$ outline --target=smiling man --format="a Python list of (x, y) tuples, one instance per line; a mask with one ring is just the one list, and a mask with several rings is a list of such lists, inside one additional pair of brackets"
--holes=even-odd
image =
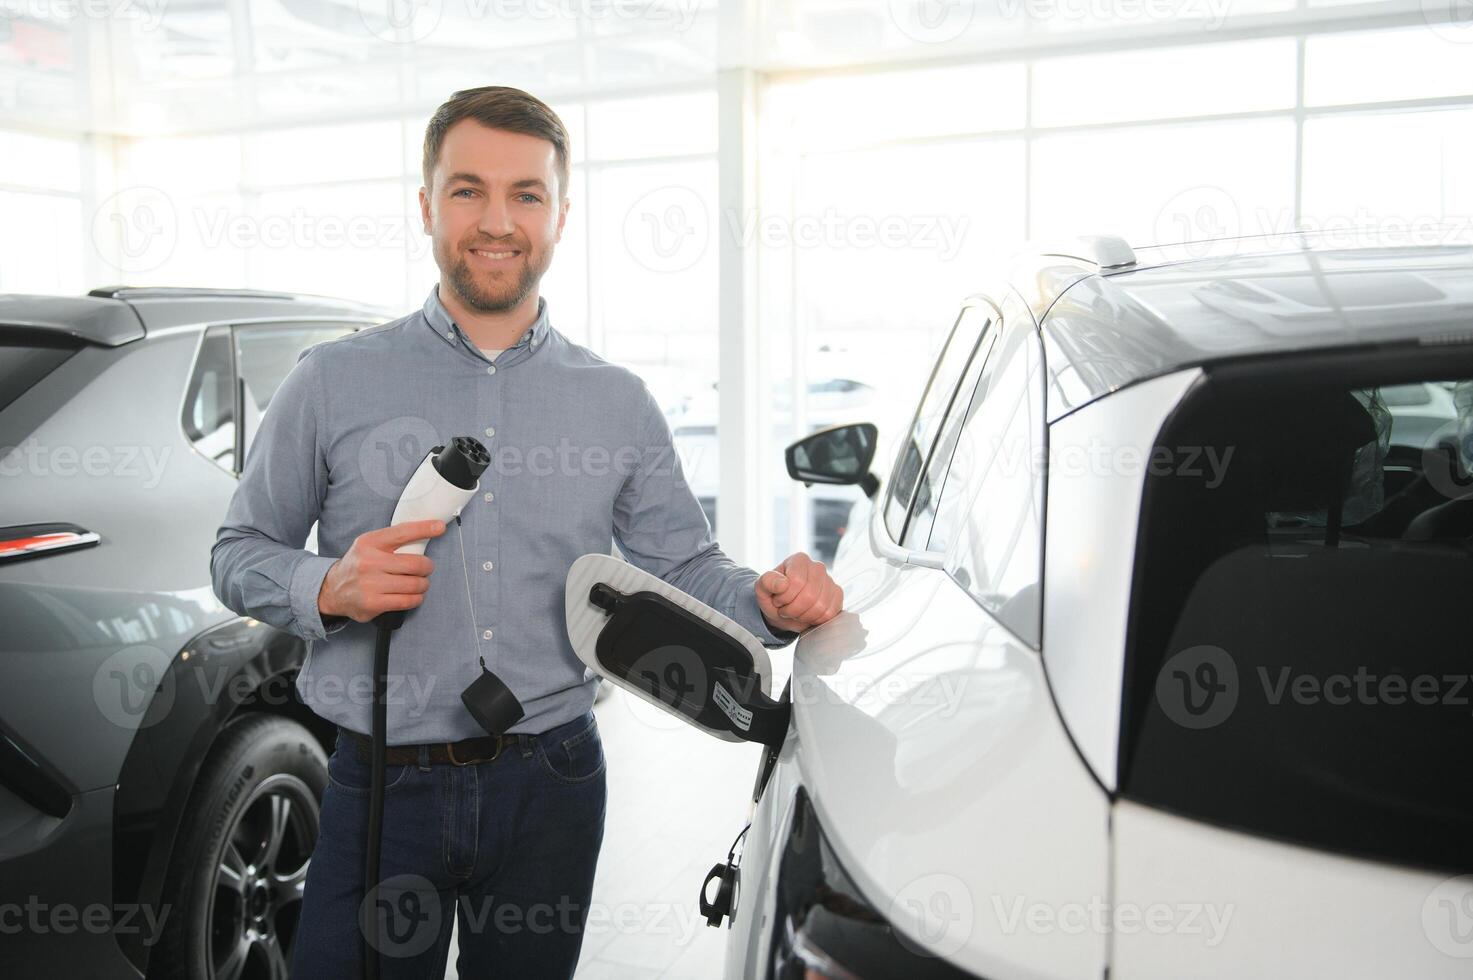
[[(425, 135), (420, 210), (441, 276), (420, 311), (309, 349), (272, 397), (210, 559), (215, 590), (227, 606), (310, 641), (296, 689), (313, 710), (339, 727), (294, 949), (294, 977), (351, 977), (362, 969), (360, 920), (370, 778), (368, 756), (375, 615), (413, 609), (396, 635), (389, 671), (382, 878), (398, 888), (395, 909), (407, 913), (378, 945), (384, 977), (443, 976), (452, 922), (459, 921), (460, 976), (569, 977), (576, 966), (603, 831), (606, 767), (592, 707), (597, 682), (573, 653), (564, 622), (564, 577), (577, 557), (617, 547), (628, 560), (725, 613), (774, 648), (839, 614), (844, 596), (822, 565), (799, 552), (762, 576), (725, 556), (684, 476), (662, 410), (640, 378), (558, 333), (538, 287), (554, 256), (568, 213), (569, 136), (555, 113), (517, 88), (487, 87), (455, 93), (431, 118)], [(477, 495), (452, 529), (430, 522), (386, 528), (409, 475), (431, 447), (463, 433), (477, 436), (492, 454)], [(480, 675), (480, 657), (526, 708), (524, 717), (506, 736), (486, 736), (465, 708), (459, 694)], [(396, 554), (398, 545), (427, 536), (426, 555)], [(315, 521), (319, 554), (303, 549)]]

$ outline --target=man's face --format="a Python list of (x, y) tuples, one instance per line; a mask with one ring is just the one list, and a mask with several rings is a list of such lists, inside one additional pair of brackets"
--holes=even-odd
[(421, 189), (420, 198), (425, 231), (431, 235), (436, 263), (462, 303), (479, 313), (498, 313), (513, 309), (529, 296), (549, 266), (564, 225), (568, 204), (558, 184), (554, 144), (533, 136), (493, 129), (469, 119), (457, 122), (447, 131), (433, 175), (433, 188)]

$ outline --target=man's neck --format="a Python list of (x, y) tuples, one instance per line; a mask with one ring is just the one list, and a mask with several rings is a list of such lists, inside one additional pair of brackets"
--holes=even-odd
[(503, 349), (512, 348), (537, 319), (539, 304), (539, 292), (535, 289), (513, 309), (498, 313), (481, 313), (468, 308), (442, 279), (437, 289), (438, 297), (452, 319), (478, 348)]

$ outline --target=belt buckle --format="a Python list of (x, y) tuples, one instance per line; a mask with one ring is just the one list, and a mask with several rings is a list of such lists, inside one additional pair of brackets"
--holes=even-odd
[(451, 764), (461, 767), (482, 762), (495, 761), (503, 747), (503, 738), (500, 734), (496, 736), (495, 750), (489, 758), (470, 759), (463, 761), (456, 759), (454, 752), (454, 743), (446, 742), (447, 756)]

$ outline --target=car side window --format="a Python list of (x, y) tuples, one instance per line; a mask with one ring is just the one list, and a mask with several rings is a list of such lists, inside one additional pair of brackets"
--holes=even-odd
[(355, 327), (349, 324), (333, 323), (289, 323), (273, 324), (239, 325), (234, 328), (236, 366), (241, 383), (240, 402), (242, 414), (242, 461), (245, 456), (272, 398), (305, 349), (351, 332)]
[(892, 471), (885, 502), (884, 521), (893, 540), (900, 541), (904, 535), (905, 523), (919, 479), (926, 466), (942, 422), (951, 408), (957, 389), (988, 322), (987, 307), (968, 306), (960, 314), (936, 363), (913, 421), (905, 434)]
[(1001, 325), (996, 321), (986, 330), (961, 380), (956, 397), (941, 427), (941, 433), (916, 489), (910, 517), (906, 524), (902, 546), (913, 550), (925, 550), (933, 528), (939, 502), (968, 413), (971, 396), (984, 372)]
[(184, 399), (182, 423), (186, 435), (197, 450), (230, 472), (236, 472), (236, 444), (234, 378), (230, 329), (222, 325), (208, 328), (202, 340)]
[(950, 554), (945, 568), (997, 620), (1035, 648), (1040, 640), (1040, 595), (1044, 490), (1042, 456), (1045, 440), (1041, 350), (1029, 315), (1021, 309), (1000, 336), (968, 403), (953, 459), (947, 473), (925, 549)]

